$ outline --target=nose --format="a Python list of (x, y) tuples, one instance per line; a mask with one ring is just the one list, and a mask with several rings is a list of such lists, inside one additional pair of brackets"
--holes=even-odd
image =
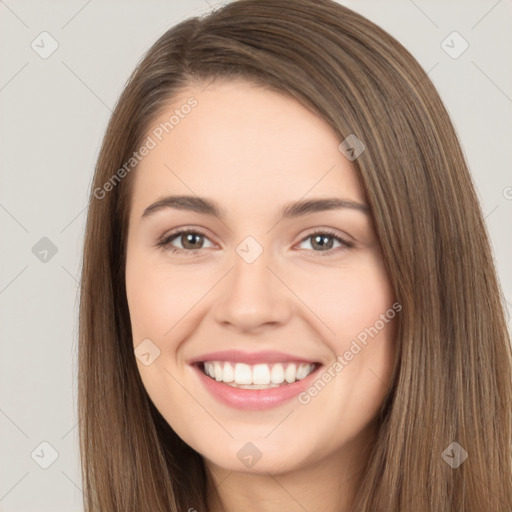
[(249, 263), (235, 253), (232, 269), (216, 288), (214, 318), (218, 323), (232, 326), (241, 332), (258, 331), (270, 326), (276, 327), (285, 323), (289, 318), (293, 309), (292, 294), (284, 283), (279, 271), (269, 260), (266, 250), (254, 262)]

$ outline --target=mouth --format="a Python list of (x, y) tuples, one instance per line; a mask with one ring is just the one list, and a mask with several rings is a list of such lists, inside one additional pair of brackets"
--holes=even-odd
[(211, 379), (235, 388), (250, 390), (262, 390), (286, 386), (305, 379), (319, 367), (321, 363), (311, 363), (298, 361), (294, 362), (283, 362), (250, 364), (238, 362), (216, 360), (214, 361), (204, 361), (195, 363), (199, 370), (205, 375)]
[(264, 350), (256, 352), (248, 352), (236, 349), (212, 352), (200, 355), (187, 362), (193, 369), (203, 387), (217, 402), (235, 409), (244, 410), (261, 411), (284, 405), (294, 399), (309, 386), (311, 386), (324, 364), (298, 355), (272, 350)]

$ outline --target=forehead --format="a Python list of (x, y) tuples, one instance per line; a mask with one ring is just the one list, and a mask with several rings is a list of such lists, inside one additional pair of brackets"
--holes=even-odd
[(312, 195), (317, 196), (338, 196), (356, 201), (364, 202), (364, 195), (352, 165), (338, 149), (340, 140), (326, 122), (293, 99), (244, 81), (236, 80), (191, 86), (180, 92), (152, 122), (146, 136), (151, 138), (153, 147), (141, 161), (134, 174), (133, 209), (140, 212), (151, 202), (166, 194), (179, 193), (212, 197), (224, 204), (260, 211), (276, 201), (280, 204)]

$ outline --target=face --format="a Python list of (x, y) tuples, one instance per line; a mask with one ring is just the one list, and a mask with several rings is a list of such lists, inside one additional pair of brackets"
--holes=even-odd
[[(351, 163), (338, 148), (341, 141), (324, 121), (288, 97), (241, 81), (223, 81), (192, 87), (178, 95), (147, 133), (150, 149), (134, 172), (127, 247), (126, 286), (135, 353), (142, 382), (153, 403), (176, 433), (212, 466), (243, 472), (284, 472), (315, 465), (330, 458), (357, 457), (357, 450), (367, 442), (370, 425), (385, 397), (392, 369), (396, 306), (370, 216), (365, 209), (365, 197)], [(177, 109), (172, 128), (162, 129)], [(179, 201), (170, 196), (191, 196)]]

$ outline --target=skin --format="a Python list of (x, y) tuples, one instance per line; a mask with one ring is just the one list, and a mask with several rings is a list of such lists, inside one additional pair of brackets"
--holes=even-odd
[[(222, 502), (212, 502), (212, 510), (287, 511), (311, 510), (348, 511), (355, 485), (367, 459), (366, 448), (375, 435), (373, 420), (388, 390), (394, 357), (395, 320), (388, 322), (308, 404), (293, 399), (275, 408), (261, 411), (241, 411), (219, 402), (206, 390), (187, 361), (210, 351), (237, 348), (245, 351), (278, 350), (321, 362), (327, 368), (346, 352), (357, 335), (378, 320), (395, 301), (370, 216), (350, 208), (318, 212), (290, 219), (279, 218), (282, 207), (290, 201), (333, 196), (365, 204), (365, 197), (351, 162), (338, 150), (339, 139), (324, 121), (294, 100), (243, 81), (216, 81), (205, 88), (205, 84), (194, 84), (174, 98), (167, 111), (154, 121), (156, 127), (192, 96), (199, 102), (142, 161), (134, 174), (127, 247), (126, 285), (134, 347), (149, 338), (160, 350), (160, 356), (147, 367), (136, 359), (142, 381), (156, 408), (185, 442), (202, 454)], [(169, 194), (196, 195), (217, 201), (227, 214), (225, 220), (190, 211), (167, 208), (141, 219), (144, 209)], [(207, 235), (187, 246), (200, 248), (198, 255), (176, 254), (156, 245), (159, 239), (177, 228), (198, 229)], [(264, 252), (250, 265), (239, 256), (235, 248), (250, 234), (261, 246)], [(355, 245), (348, 249), (330, 237), (330, 251), (316, 245), (311, 234), (318, 228), (328, 228)], [(248, 441), (257, 446), (263, 456), (252, 468), (245, 467), (236, 454)], [(175, 248), (186, 248), (186, 237), (177, 237), (169, 244)]]

